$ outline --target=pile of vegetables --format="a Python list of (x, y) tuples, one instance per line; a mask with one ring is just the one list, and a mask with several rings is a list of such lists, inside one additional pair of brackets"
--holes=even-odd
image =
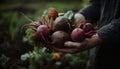
[[(60, 13), (54, 8), (48, 8), (46, 13), (37, 20), (31, 23), (27, 24), (24, 25), (27, 27), (26, 32), (26, 37), (25, 37), (29, 42), (32, 45), (38, 48), (43, 49), (44, 53), (46, 53), (47, 56), (49, 52), (54, 54), (52, 58), (57, 60), (61, 58), (61, 57), (58, 52), (57, 54), (56, 51), (54, 51), (53, 47), (62, 48), (67, 48), (64, 46), (64, 42), (69, 41), (80, 42), (84, 40), (86, 38), (91, 38), (92, 35), (95, 34), (95, 30), (92, 24), (90, 23), (83, 23), (77, 24), (77, 27), (76, 24), (74, 22), (74, 12), (70, 10), (65, 13)], [(30, 57), (33, 53), (34, 56), (35, 52), (37, 53), (35, 54), (40, 54), (39, 49), (34, 49), (33, 52), (30, 53), (25, 56), (27, 54), (22, 55), (22, 59), (24, 60), (24, 55), (26, 59), (27, 58), (28, 58), (29, 55), (29, 58), (32, 58)], [(64, 56), (68, 54), (66, 54), (62, 53), (63, 57), (66, 57)], [(41, 58), (41, 56), (39, 56), (36, 58)], [(34, 58), (36, 56), (32, 57)]]
[[(39, 20), (26, 25), (26, 26), (31, 28), (31, 29), (35, 31), (35, 37), (39, 43), (47, 44), (46, 45), (46, 46), (48, 49), (52, 47), (53, 46), (61, 48), (62, 48), (66, 47), (64, 46), (64, 42), (67, 41), (72, 40), (70, 41), (80, 42), (84, 40), (86, 38), (90, 38), (94, 33), (95, 35), (95, 30), (92, 24), (91, 23), (79, 24), (79, 26), (75, 26), (75, 25), (72, 18), (74, 15), (75, 14), (71, 11), (68, 11), (68, 12), (61, 15), (58, 12), (55, 8), (49, 8), (44, 16), (42, 16)], [(72, 15), (68, 15), (70, 14), (72, 13)]]

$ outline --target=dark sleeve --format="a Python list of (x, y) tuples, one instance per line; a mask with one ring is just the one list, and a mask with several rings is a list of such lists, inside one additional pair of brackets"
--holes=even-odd
[(119, 19), (115, 19), (111, 21), (112, 22), (104, 26), (97, 31), (98, 34), (102, 40), (103, 43), (115, 43), (119, 42), (120, 44), (119, 40), (120, 42), (120, 17)]
[(98, 20), (100, 16), (100, 1), (102, 0), (90, 0), (88, 5), (84, 8), (79, 11), (79, 12), (85, 16), (86, 20), (90, 20), (88, 21), (93, 22), (99, 21)]

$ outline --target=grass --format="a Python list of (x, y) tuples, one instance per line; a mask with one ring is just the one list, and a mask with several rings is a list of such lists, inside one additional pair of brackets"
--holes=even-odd
[(32, 9), (39, 10), (42, 8), (54, 7), (60, 10), (61, 12), (63, 8), (64, 9), (71, 9), (75, 8), (79, 9), (83, 7), (85, 5), (87, 5), (85, 4), (89, 1), (87, 0), (83, 0), (83, 2), (71, 1), (70, 1), (68, 5), (68, 2), (65, 2), (61, 1), (63, 2), (58, 1), (57, 3), (57, 1), (53, 2), (55, 1), (47, 2), (33, 2), (25, 3), (21, 2), (15, 3), (10, 3), (0, 4), (1, 7), (0, 10), (5, 10), (14, 8), (21, 7)]

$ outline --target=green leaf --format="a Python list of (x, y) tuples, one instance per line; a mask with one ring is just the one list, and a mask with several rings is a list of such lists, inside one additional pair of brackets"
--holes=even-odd
[(59, 61), (58, 60), (55, 64), (58, 66), (60, 66), (62, 63)]
[(10, 58), (5, 56), (3, 53), (0, 57), (0, 65), (4, 65)]
[(24, 61), (28, 59), (30, 56), (27, 52), (26, 54), (22, 55), (21, 55), (20, 59)]
[(66, 17), (72, 21), (73, 21), (74, 17), (74, 12), (71, 10), (67, 11), (64, 15)]

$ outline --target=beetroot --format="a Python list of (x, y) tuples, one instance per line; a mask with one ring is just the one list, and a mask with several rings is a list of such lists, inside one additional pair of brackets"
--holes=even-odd
[(86, 23), (86, 25), (85, 23), (83, 27), (82, 27), (85, 33), (90, 31), (93, 30), (94, 30), (94, 28), (92, 24), (90, 23)]
[(85, 39), (85, 35), (84, 31), (80, 28), (76, 28), (72, 31), (71, 36), (72, 40), (78, 42), (80, 42), (84, 40)]
[(96, 33), (95, 29), (91, 23), (86, 23), (83, 25), (83, 29), (85, 33), (86, 38), (90, 38)]
[(60, 30), (58, 31), (70, 32), (71, 30), (72, 25), (71, 27), (71, 21), (67, 18), (63, 16), (60, 16), (56, 18), (55, 23), (55, 29), (56, 31)]
[(36, 35), (36, 36), (39, 40), (44, 41), (45, 41), (45, 38), (47, 38), (49, 33), (48, 27), (45, 25), (41, 25), (37, 28)]
[(53, 33), (51, 37), (52, 41), (52, 45), (54, 45), (56, 47), (61, 48), (65, 47), (64, 44), (64, 42), (70, 40), (70, 37), (68, 33), (61, 31), (57, 31)]

